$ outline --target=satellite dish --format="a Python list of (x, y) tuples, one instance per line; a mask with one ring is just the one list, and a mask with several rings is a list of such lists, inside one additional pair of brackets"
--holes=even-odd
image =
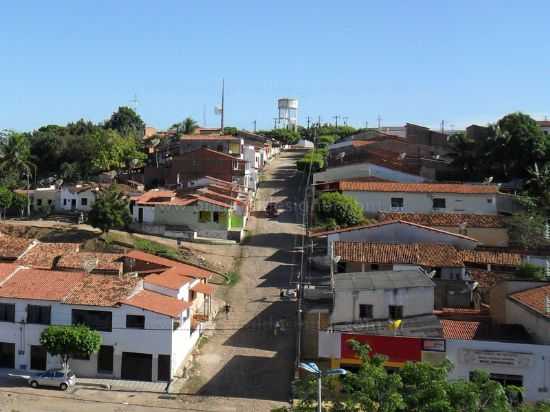
[(402, 152), (404, 153), (400, 153), (399, 158), (401, 160), (405, 159), (406, 155), (407, 156), (406, 152)]
[(337, 156), (336, 154), (336, 159), (340, 160), (344, 158), (346, 154), (345, 152), (343, 152), (339, 153)]
[(489, 184), (493, 182), (494, 177), (492, 176), (484, 180), (484, 184)]

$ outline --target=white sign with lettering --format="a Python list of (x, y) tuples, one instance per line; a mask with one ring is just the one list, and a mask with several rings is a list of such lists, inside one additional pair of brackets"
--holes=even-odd
[(501, 366), (517, 368), (527, 368), (531, 365), (533, 357), (532, 353), (507, 352), (482, 350), (462, 349), (462, 359), (464, 363), (482, 366)]

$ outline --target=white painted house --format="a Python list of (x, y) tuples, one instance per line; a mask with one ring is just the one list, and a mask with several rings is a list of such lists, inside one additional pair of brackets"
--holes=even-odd
[(367, 214), (374, 214), (380, 211), (386, 211), (416, 213), (435, 213), (439, 212), (456, 213), (497, 214), (496, 198), (498, 193), (498, 186), (494, 185), (476, 184), (417, 183), (400, 183), (344, 180), (339, 182), (339, 191), (354, 198), (360, 203)]
[(209, 305), (210, 286), (206, 284), (207, 271), (139, 252), (128, 255), (136, 274), (143, 270), (150, 273), (144, 278), (134, 275), (114, 276), (29, 269), (13, 264), (0, 264), (0, 367), (21, 370), (39, 371), (60, 366), (60, 358), (49, 355), (40, 343), (40, 334), (49, 325), (85, 324), (102, 335), (101, 348), (97, 354), (78, 357), (70, 361), (70, 367), (78, 376), (116, 378), (150, 381), (169, 381), (176, 373), (200, 336), (203, 321), (209, 319), (209, 313), (203, 312)]
[(91, 209), (97, 197), (99, 190), (100, 190), (98, 186), (82, 184), (76, 184), (78, 185), (64, 186), (60, 189), (59, 202), (59, 209), (63, 211), (74, 211), (89, 212)]
[(428, 180), (424, 177), (407, 172), (366, 161), (365, 162), (357, 163), (330, 168), (324, 171), (313, 174), (313, 184), (333, 182), (343, 180), (351, 180), (359, 178), (365, 178), (372, 177), (390, 181), (408, 183), (420, 183)]

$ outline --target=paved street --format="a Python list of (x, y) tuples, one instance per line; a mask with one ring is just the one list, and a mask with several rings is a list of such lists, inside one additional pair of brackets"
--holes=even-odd
[[(20, 384), (4, 385), (0, 388), (0, 412), (33, 410), (48, 411), (143, 411), (166, 410), (219, 411), (269, 411), (274, 407), (286, 404), (289, 398), (295, 351), (295, 301), (282, 301), (279, 295), (280, 288), (287, 288), (299, 269), (300, 255), (296, 250), (301, 241), (301, 226), (296, 222), (301, 220), (301, 211), (295, 209), (295, 203), (302, 204), (303, 176), (296, 173), (294, 163), (299, 153), (284, 153), (267, 168), (256, 199), (256, 209), (248, 224), (249, 236), (243, 246), (219, 246), (219, 253), (241, 254), (239, 269), (240, 281), (228, 290), (226, 297), (232, 308), (228, 318), (221, 314), (208, 340), (201, 348), (192, 376), (184, 385), (173, 388), (181, 394), (165, 395), (157, 393), (97, 390), (80, 388), (68, 393), (47, 389), (32, 389)], [(281, 203), (280, 216), (268, 220), (262, 211), (269, 200)], [(275, 334), (275, 322), (287, 327)]]

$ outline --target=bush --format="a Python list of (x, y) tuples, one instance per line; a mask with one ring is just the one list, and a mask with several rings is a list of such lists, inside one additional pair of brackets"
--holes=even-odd
[(326, 151), (320, 150), (312, 151), (305, 154), (303, 158), (297, 161), (296, 165), (297, 169), (304, 172), (308, 172), (311, 164), (311, 172), (314, 173), (318, 172), (324, 168), (325, 162), (325, 155)]
[(546, 277), (545, 269), (543, 267), (530, 263), (522, 263), (518, 268), (515, 274), (518, 277), (523, 279), (542, 280)]
[(318, 138), (318, 143), (321, 144), (330, 145), (334, 143), (335, 141), (339, 139), (339, 136), (335, 135), (323, 135)]
[(357, 200), (349, 196), (336, 192), (323, 193), (319, 198), (318, 213), (320, 219), (331, 223), (332, 225), (334, 220), (338, 226), (351, 226), (361, 223), (364, 219), (363, 209)]

